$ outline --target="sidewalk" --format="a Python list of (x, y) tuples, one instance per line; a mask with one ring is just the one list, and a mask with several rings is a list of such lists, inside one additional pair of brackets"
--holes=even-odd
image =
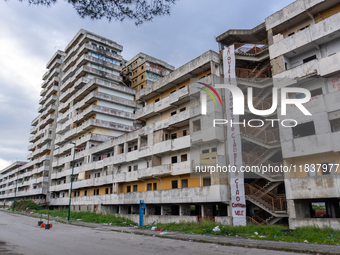
[[(171, 231), (172, 232), (162, 231), (161, 232), (131, 227), (121, 227), (110, 225), (94, 223), (90, 223), (79, 221), (70, 221), (70, 224), (78, 226), (93, 228), (104, 231), (112, 231), (130, 233), (149, 236), (153, 236), (159, 238), (165, 238), (189, 241), (211, 243), (223, 245), (238, 246), (248, 248), (258, 248), (271, 250), (290, 251), (307, 253), (334, 254), (340, 254), (340, 246), (336, 245), (317, 244), (309, 243), (286, 242), (280, 241), (274, 241), (250, 239), (239, 237), (229, 236), (209, 235), (189, 234)], [(50, 220), (66, 221), (66, 219), (53, 217), (50, 217)], [(15, 213), (18, 214), (32, 216), (40, 216), (36, 214)], [(6, 210), (1, 210), (12, 214), (13, 212)]]

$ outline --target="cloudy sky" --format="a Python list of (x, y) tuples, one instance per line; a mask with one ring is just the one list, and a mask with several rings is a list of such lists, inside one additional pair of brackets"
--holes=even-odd
[(79, 18), (72, 6), (61, 0), (55, 5), (49, 8), (39, 6), (29, 6), (25, 1), (21, 4), (18, 0), (0, 1), (0, 46), (1, 50), (0, 69), (0, 170), (16, 160), (26, 160), (28, 153), (30, 123), (37, 115), (39, 96), (41, 90), (42, 76), (45, 72), (46, 64), (57, 49), (63, 50), (67, 44), (81, 28), (88, 30), (113, 40), (124, 46), (123, 57), (128, 60), (138, 53), (142, 52), (161, 59), (173, 65), (177, 68), (195, 58), (210, 49), (217, 51), (218, 46), (214, 38), (229, 29), (236, 28), (243, 29), (252, 28), (263, 22), (266, 17), (293, 2), (293, 0), (282, 0), (278, 1), (266, 0), (252, 1), (254, 0), (240, 0), (236, 1), (226, 0), (179, 0), (173, 8), (170, 16), (160, 17), (149, 23), (136, 27), (133, 21), (115, 22), (108, 22), (107, 20), (95, 21)]

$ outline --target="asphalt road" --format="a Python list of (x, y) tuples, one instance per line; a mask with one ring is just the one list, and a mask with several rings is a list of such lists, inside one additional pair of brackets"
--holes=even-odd
[(192, 242), (155, 237), (116, 232), (102, 228), (95, 228), (83, 227), (53, 222), (53, 226), (51, 230), (40, 229), (37, 225), (38, 219), (20, 215), (6, 213), (0, 211), (0, 254), (11, 254), (16, 255), (20, 254), (35, 255), (48, 255), (61, 254), (65, 255), (84, 254), (113, 255), (117, 254), (122, 255), (129, 255), (133, 254), (140, 255), (160, 254), (164, 255), (177, 254), (175, 255), (186, 254), (204, 255), (211, 254), (249, 254), (256, 255), (271, 254), (276, 255), (293, 254), (295, 253), (259, 249), (217, 245), (218, 244)]

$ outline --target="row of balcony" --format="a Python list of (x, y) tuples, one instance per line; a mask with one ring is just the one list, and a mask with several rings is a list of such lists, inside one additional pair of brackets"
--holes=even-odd
[(0, 192), (9, 190), (22, 187), (27, 186), (31, 186), (33, 184), (37, 184), (45, 182), (46, 184), (48, 181), (48, 177), (41, 177), (39, 178), (31, 178), (30, 180), (22, 182), (20, 179), (16, 185), (15, 181), (12, 185), (1, 188), (0, 187)]
[(14, 182), (17, 180), (21, 181), (21, 179), (26, 177), (30, 177), (36, 174), (38, 174), (44, 171), (49, 171), (49, 166), (45, 164), (45, 165), (42, 166), (38, 168), (36, 168), (30, 171), (28, 171), (24, 173), (20, 174), (17, 176), (12, 177), (2, 181), (1, 183), (2, 185), (5, 184), (9, 183)]
[(158, 113), (170, 108), (180, 100), (184, 98), (189, 96), (189, 90), (188, 86), (186, 86), (181, 89), (171, 94), (167, 97), (160, 100), (161, 101), (151, 103), (144, 107), (136, 111), (136, 119), (143, 118), (147, 118), (157, 114)]
[[(81, 167), (86, 171), (91, 170), (114, 164), (118, 164), (135, 161), (142, 158), (148, 157), (154, 155), (158, 155), (166, 152), (177, 151), (186, 148), (190, 148), (190, 136), (186, 136), (172, 140), (169, 140), (154, 144), (153, 146), (149, 146), (143, 147), (138, 150), (130, 152), (119, 154), (105, 159), (101, 161), (89, 163), (90, 164), (85, 164)], [(72, 161), (72, 155), (58, 160), (53, 162), (52, 167), (60, 166), (68, 162)], [(85, 156), (86, 155), (91, 155), (85, 150), (81, 156), (76, 154), (76, 158)]]
[[(31, 189), (26, 191), (22, 191), (16, 192), (16, 196), (17, 198), (26, 196), (39, 195), (46, 195), (47, 193), (47, 188), (39, 188), (35, 189)], [(5, 199), (14, 198), (15, 194), (13, 191), (12, 193), (4, 194), (0, 194), (0, 199)]]
[[(72, 204), (76, 205), (101, 204), (107, 205), (116, 204), (139, 204), (142, 199), (146, 204), (178, 203), (190, 203), (225, 202), (229, 201), (229, 187), (226, 185), (213, 185), (211, 186), (197, 187), (177, 189), (159, 190), (140, 192), (113, 194), (93, 196), (72, 197)], [(68, 197), (60, 198), (51, 199), (50, 205), (68, 205)]]
[(60, 145), (66, 141), (70, 140), (73, 137), (78, 135), (88, 130), (96, 127), (103, 128), (125, 132), (130, 132), (134, 130), (134, 127), (114, 122), (112, 122), (96, 119), (90, 119), (82, 124), (80, 127), (74, 128), (56, 139), (55, 142), (56, 145)]

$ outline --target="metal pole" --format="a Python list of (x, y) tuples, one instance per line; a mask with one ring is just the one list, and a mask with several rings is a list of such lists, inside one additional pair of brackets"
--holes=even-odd
[(68, 222), (70, 218), (70, 214), (71, 200), (72, 189), (73, 179), (74, 165), (75, 155), (75, 149), (76, 145), (74, 142), (74, 151), (73, 160), (72, 165), (73, 163), (72, 167), (71, 182), (70, 192), (69, 201), (68, 216)]
[(17, 184), (17, 179), (16, 181), (15, 194), (14, 199), (12, 211), (14, 211), (15, 205), (16, 196)]

